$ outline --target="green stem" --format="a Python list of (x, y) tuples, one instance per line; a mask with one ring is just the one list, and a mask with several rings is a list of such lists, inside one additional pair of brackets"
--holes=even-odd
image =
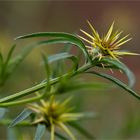
[(51, 140), (54, 140), (54, 125), (52, 125), (51, 128)]
[(38, 100), (42, 99), (43, 96), (37, 96), (39, 97), (34, 97), (30, 98), (17, 101), (13, 102), (15, 101), (11, 102), (6, 102), (0, 103), (0, 107), (2, 107), (13, 106), (27, 103), (34, 102)]
[[(20, 92), (14, 94), (6, 97), (2, 99), (0, 99), (0, 103), (9, 101), (18, 99), (22, 97), (26, 96), (32, 93), (42, 89), (46, 87), (47, 82), (42, 82), (44, 83), (41, 83), (37, 85), (30, 88), (24, 90)], [(52, 79), (50, 82), (51, 85), (55, 84), (56, 83), (57, 83), (60, 78), (59, 76), (58, 78)]]
[(53, 94), (56, 94), (54, 93), (48, 93), (46, 94), (38, 95), (38, 96), (30, 98), (17, 101), (10, 102), (6, 103), (8, 102), (4, 102), (0, 103), (0, 106), (3, 107), (12, 106), (24, 104), (34, 102), (44, 98), (44, 97), (48, 97)]
[[(35, 97), (28, 99), (26, 99), (21, 101), (11, 102), (11, 104), (9, 101), (12, 101), (18, 99), (22, 97), (24, 97), (30, 94), (42, 89), (46, 87), (47, 83), (48, 82), (45, 82), (41, 83), (37, 85), (22, 91), (9, 96), (4, 98), (0, 99), (0, 107), (9, 106), (20, 104), (22, 104), (36, 101), (42, 98), (43, 97)], [(70, 78), (87, 70), (93, 66), (91, 63), (88, 63), (78, 69), (77, 71), (69, 73), (64, 74), (62, 77), (58, 77), (51, 80), (50, 81), (50, 85), (52, 85), (58, 82), (60, 82), (58, 81), (65, 77), (69, 77)], [(9, 103), (5, 103), (3, 102), (9, 102)]]
[(54, 140), (54, 133), (55, 135), (54, 131), (55, 133), (53, 121), (51, 117), (51, 121), (50, 119), (51, 123), (51, 140)]
[[(0, 120), (0, 126), (5, 125), (3, 126), (8, 125), (6, 126), (10, 125), (13, 120), (9, 119), (3, 119), (5, 120)], [(33, 126), (30, 122), (26, 121), (23, 121), (19, 123), (15, 126)]]

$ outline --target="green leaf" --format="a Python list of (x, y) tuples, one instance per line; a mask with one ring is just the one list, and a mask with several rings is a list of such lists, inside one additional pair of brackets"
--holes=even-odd
[(1, 120), (6, 112), (6, 109), (4, 108), (0, 108), (0, 118)]
[(111, 76), (107, 74), (95, 72), (96, 71), (88, 71), (90, 72), (85, 72), (87, 73), (94, 74), (98, 76), (102, 77), (111, 81), (116, 84), (120, 87), (122, 88), (129, 93), (135, 97), (140, 100), (140, 95), (139, 95), (125, 84), (119, 80), (114, 77)]
[(91, 135), (88, 131), (79, 125), (78, 123), (74, 122), (68, 122), (69, 125), (75, 129), (80, 132), (80, 134), (84, 135), (86, 138), (94, 140), (95, 138), (95, 137)]
[(47, 82), (48, 82), (46, 86), (46, 87), (45, 91), (46, 89), (45, 94), (48, 90), (49, 92), (51, 88), (50, 81), (51, 74), (49, 65), (47, 57), (46, 58), (45, 54), (42, 54), (42, 57), (44, 61), (46, 73)]
[(65, 52), (70, 53), (70, 52), (72, 48), (72, 44), (68, 43), (67, 44), (66, 43), (60, 51), (61, 52)]
[[(0, 53), (0, 70), (2, 69), (3, 61), (3, 57), (1, 51)], [(2, 71), (0, 71), (0, 72), (1, 72)]]
[(100, 63), (107, 64), (111, 64), (111, 68), (116, 68), (123, 71), (126, 75), (128, 78), (129, 82), (129, 86), (132, 87), (134, 86), (135, 81), (135, 77), (133, 73), (131, 71), (126, 65), (119, 61), (113, 59), (107, 58), (103, 58)]
[(70, 59), (74, 62), (74, 66), (73, 67), (75, 71), (78, 67), (78, 58), (75, 56), (65, 52), (64, 52), (62, 53), (61, 53), (49, 56), (48, 58), (48, 62), (51, 63), (55, 61), (58, 61), (64, 59)]
[[(43, 81), (45, 82), (42, 82), (39, 84), (32, 87), (19, 92), (8, 96), (1, 99), (0, 100), (0, 107), (4, 106), (3, 105), (3, 102), (7, 102), (12, 101), (18, 99), (22, 97), (24, 97), (30, 94), (40, 90), (46, 87), (47, 83), (47, 81)], [(88, 63), (78, 69), (75, 73), (71, 72), (71, 73), (64, 74), (62, 77), (58, 77), (50, 80), (50, 84), (52, 85), (57, 83), (60, 80), (65, 77), (71, 77), (77, 75), (75, 74), (79, 74), (87, 70), (92, 67), (90, 63)]]
[[(39, 84), (32, 87), (28, 89), (26, 89), (24, 90), (9, 96), (5, 97), (1, 99), (0, 98), (0, 103), (5, 102), (7, 102), (15, 100), (30, 94), (42, 89), (46, 87), (47, 83), (47, 81), (43, 81), (45, 82), (42, 82)], [(52, 79), (50, 82), (51, 85), (57, 83), (60, 78), (59, 76), (58, 78)], [(1, 103), (0, 105), (1, 107)]]
[(10, 123), (9, 128), (14, 126), (27, 118), (32, 112), (31, 110), (25, 109), (11, 122), (11, 125)]
[(13, 45), (9, 51), (5, 62), (3, 59), (3, 57), (1, 53), (0, 54), (0, 86), (3, 86), (4, 85), (6, 81), (9, 77), (11, 73), (8, 71), (10, 71), (10, 67), (8, 65), (12, 56), (14, 50), (16, 46), (17, 45)]
[(55, 61), (57, 61), (63, 59), (72, 57), (73, 55), (66, 53), (68, 52), (62, 52), (64, 53), (60, 53), (53, 55), (49, 56), (48, 59), (49, 63), (51, 63)]
[[(4, 118), (1, 120), (0, 121), (0, 125), (3, 126), (1, 125), (6, 126), (8, 125), (9, 126), (13, 120), (12, 119)], [(27, 127), (32, 126), (32, 123), (29, 121), (25, 121), (27, 120), (23, 121), (17, 124), (17, 126), (22, 126), (20, 127), (27, 126), (25, 127), (29, 126)]]
[(39, 124), (38, 123), (37, 127), (34, 140), (41, 140), (41, 137), (42, 139), (44, 132), (45, 134), (45, 128), (46, 130), (45, 125)]
[(16, 64), (16, 65), (20, 63), (34, 48), (45, 46), (51, 44), (63, 43), (67, 42), (63, 39), (51, 39), (49, 40), (41, 41), (34, 43), (31, 45), (27, 46), (24, 48), (22, 50), (20, 54), (11, 60), (11, 64)]
[(22, 51), (19, 53), (20, 54), (10, 60), (9, 65), (9, 73), (12, 73), (17, 67), (25, 58), (33, 49), (38, 47), (45, 46), (47, 44), (52, 44), (56, 41), (54, 40), (50, 40), (46, 41), (41, 41), (28, 46), (27, 45), (24, 49), (23, 47)]
[[(85, 58), (89, 60), (90, 62), (90, 58), (88, 53), (85, 47), (85, 46), (81, 40), (77, 37), (71, 34), (60, 32), (37, 32), (39, 33), (34, 33), (21, 36), (20, 36), (15, 39), (23, 39), (27, 38), (40, 37), (54, 37), (60, 41), (62, 43), (70, 43), (77, 46), (77, 48), (78, 46), (80, 50), (81, 49), (85, 56)], [(52, 43), (56, 43), (53, 39)]]
[(15, 49), (16, 45), (13, 45), (8, 53), (8, 55), (6, 59), (5, 66), (6, 67), (10, 60), (12, 56), (13, 52)]
[[(40, 90), (46, 87), (47, 83), (47, 81), (43, 81), (45, 82), (42, 82), (39, 84), (32, 87), (19, 92), (8, 96), (1, 99), (0, 100), (0, 107), (3, 107), (3, 103), (6, 102), (12, 101), (18, 99), (22, 97), (24, 97), (30, 94)], [(76, 72), (77, 72), (77, 74), (79, 74), (87, 70), (87, 69), (91, 68), (91, 64), (88, 63), (78, 69)], [(50, 82), (51, 85), (56, 84), (60, 79), (61, 81), (62, 77), (56, 77), (58, 78), (51, 79)], [(63, 79), (65, 77), (71, 77), (75, 75), (76, 75), (76, 73), (75, 73), (71, 72), (73, 73), (68, 73), (63, 75)], [(9, 106), (11, 105), (6, 105)]]
[[(31, 45), (27, 46), (24, 48), (22, 50), (19, 54), (20, 55), (18, 55), (12, 59), (10, 61), (8, 65), (10, 66), (8, 66), (9, 68), (9, 73), (12, 73), (17, 67), (25, 58), (33, 49), (38, 47), (45, 46), (49, 44), (65, 43), (71, 43), (71, 41), (61, 38), (55, 38), (57, 39), (53, 39), (42, 41), (41, 41), (34, 43)], [(83, 45), (84, 48), (84, 44), (80, 44)]]

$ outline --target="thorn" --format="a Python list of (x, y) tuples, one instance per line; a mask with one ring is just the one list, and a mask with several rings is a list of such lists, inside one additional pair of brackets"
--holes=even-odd
[(119, 70), (122, 75), (123, 73), (123, 71), (121, 70)]
[(110, 68), (111, 73), (113, 74), (115, 72)]
[(103, 68), (104, 70), (105, 68), (103, 63), (102, 62), (101, 64)]

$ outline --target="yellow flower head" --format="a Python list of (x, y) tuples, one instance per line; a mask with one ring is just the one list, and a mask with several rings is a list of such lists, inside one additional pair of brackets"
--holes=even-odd
[(108, 31), (105, 35), (101, 37), (91, 24), (89, 21), (87, 21), (91, 29), (92, 33), (93, 34), (90, 34), (81, 29), (80, 31), (87, 36), (90, 40), (87, 39), (81, 36), (78, 36), (86, 42), (90, 44), (90, 46), (86, 46), (90, 55), (91, 55), (93, 59), (98, 57), (99, 59), (99, 60), (103, 57), (107, 56), (112, 58), (118, 60), (118, 57), (122, 55), (139, 55), (135, 53), (132, 53), (124, 51), (120, 51), (120, 46), (131, 40), (133, 38), (128, 38), (129, 35), (123, 36), (125, 37), (120, 38), (120, 36), (122, 33), (122, 31), (117, 31), (113, 33), (114, 23), (115, 22), (113, 22)]
[(69, 107), (68, 108), (68, 104), (71, 99), (72, 98), (69, 98), (63, 101), (64, 102), (56, 101), (54, 97), (53, 95), (48, 102), (41, 100), (41, 104), (29, 104), (28, 107), (31, 110), (36, 113), (36, 117), (34, 122), (33, 123), (33, 124), (37, 124), (40, 123), (45, 124), (47, 128), (51, 131), (51, 140), (54, 140), (55, 128), (55, 126), (59, 127), (60, 129), (69, 135), (69, 136), (72, 140), (76, 140), (75, 136), (74, 136), (68, 128), (65, 123), (68, 122), (75, 121), (82, 117), (83, 117), (84, 114), (78, 113), (72, 113), (73, 108)]

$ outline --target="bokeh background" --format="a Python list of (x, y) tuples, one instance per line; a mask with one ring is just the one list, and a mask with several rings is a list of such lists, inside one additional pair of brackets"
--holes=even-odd
[[(127, 49), (133, 52), (140, 53), (140, 20), (139, 16), (140, 12), (140, 1), (127, 1), (127, 0), (123, 2), (119, 1), (96, 1), (92, 0), (88, 1), (81, 0), (67, 0), (63, 1), (57, 0), (56, 1), (52, 0), (19, 0), (15, 1), (11, 0), (6, 0), (4, 1), (0, 0), (0, 51), (2, 51), (4, 55), (6, 55), (11, 46), (15, 43), (18, 43), (15, 55), (22, 49), (27, 42), (15, 42), (14, 38), (21, 35), (34, 32), (47, 31), (59, 31), (73, 33), (79, 33), (79, 28), (89, 31), (86, 20), (89, 20), (96, 28), (100, 33), (105, 32), (113, 21), (115, 21), (115, 28), (119, 28), (119, 29), (124, 31), (124, 35), (130, 33), (130, 35), (133, 39), (129, 43), (125, 44), (122, 48)], [(114, 88), (109, 90), (95, 91), (87, 91), (83, 92), (82, 106), (84, 111), (93, 111), (98, 113), (99, 117), (95, 119), (84, 122), (85, 127), (99, 139), (112, 139), (110, 140), (121, 139), (136, 140), (140, 139), (140, 105), (139, 101), (124, 91), (118, 88)], [(1, 96), (19, 91), (29, 87), (42, 80), (44, 76), (44, 72), (40, 66), (40, 59), (41, 61), (40, 53), (43, 49), (35, 49), (24, 61), (13, 74), (12, 76), (1, 91)], [(131, 70), (135, 73), (136, 77), (136, 83), (134, 89), (140, 94), (140, 56), (130, 56), (128, 57), (124, 57), (122, 60), (125, 64), (129, 66)], [(57, 52), (60, 50), (56, 47), (45, 47), (46, 54), (52, 54)], [(0, 127), (0, 139), (6, 139), (6, 127)], [(15, 117), (18, 113), (15, 108), (11, 108), (12, 112), (12, 117)], [(113, 73), (121, 79), (126, 80), (122, 74), (118, 73)], [(93, 80), (108, 82), (108, 81), (100, 79), (102, 78), (93, 77)], [(76, 96), (76, 98), (81, 95), (79, 92)], [(27, 131), (24, 135), (28, 135)], [(90, 76), (86, 78), (91, 78)]]

